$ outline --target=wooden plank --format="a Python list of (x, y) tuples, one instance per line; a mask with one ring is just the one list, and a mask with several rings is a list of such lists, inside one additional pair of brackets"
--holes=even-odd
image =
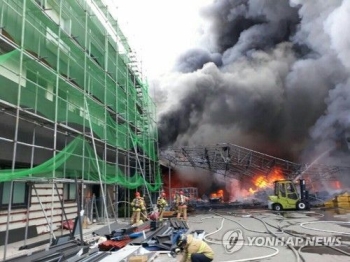
[[(54, 209), (61, 208), (61, 206), (59, 202), (54, 202), (53, 205), (50, 204), (52, 203), (43, 205), (44, 207), (44, 209), (51, 209), (51, 206), (55, 207), (54, 208)], [(30, 212), (41, 211), (42, 209), (40, 205), (41, 204), (32, 204), (30, 208)], [(26, 213), (27, 208), (22, 208), (20, 209), (13, 209), (11, 210), (11, 214), (22, 213)], [(7, 216), (8, 213), (7, 210), (4, 210), (0, 211), (0, 216)]]
[[(18, 212), (14, 213), (11, 213), (10, 216), (10, 221), (25, 220), (27, 219), (27, 215), (26, 212)], [(41, 209), (39, 210), (31, 211), (29, 214), (29, 220), (31, 220), (40, 217), (44, 217), (44, 214), (42, 210)], [(70, 209), (65, 209), (65, 213), (68, 214), (77, 214), (77, 208), (68, 208)], [(63, 218), (64, 216), (64, 215), (61, 209), (54, 209), (53, 212), (54, 215), (61, 215)], [(0, 224), (6, 222), (7, 220), (7, 214), (4, 214), (0, 215)], [(51, 214), (51, 209), (45, 209), (47, 216), (50, 216)]]
[[(56, 196), (55, 195), (53, 199), (51, 196), (52, 195), (46, 196), (40, 196), (39, 194), (39, 198), (42, 203), (51, 203), (52, 201), (55, 202), (59, 202), (59, 198)], [(31, 201), (32, 205), (34, 203), (40, 203), (37, 197), (38, 196), (32, 196)]]
[[(38, 189), (43, 188), (52, 190), (52, 184), (46, 183), (48, 184), (35, 184), (35, 188)], [(62, 189), (63, 188), (63, 184), (62, 183), (58, 183), (56, 184), (59, 189)]]
[[(42, 225), (45, 227), (47, 226), (47, 222), (45, 217), (41, 217), (43, 218), (34, 219), (29, 221), (29, 225), (31, 226), (32, 225), (38, 226)], [(26, 223), (25, 221), (15, 221), (11, 223), (10, 222), (9, 227), (10, 229), (14, 229), (18, 228), (23, 227), (27, 224)], [(57, 215), (53, 217), (53, 223), (58, 223), (56, 224), (61, 225), (61, 222), (65, 220), (62, 217), (62, 216)], [(70, 219), (74, 219), (76, 216), (76, 214), (67, 214), (67, 217), (70, 221)], [(0, 225), (0, 231), (6, 231), (6, 223)], [(48, 216), (49, 221), (51, 221), (51, 216)]]
[[(51, 196), (52, 194), (52, 189), (40, 188), (42, 189), (37, 189), (37, 192), (39, 196), (44, 195), (46, 195)], [(33, 189), (31, 194), (35, 199), (36, 195), (35, 190)], [(63, 193), (63, 190), (62, 188), (58, 190), (60, 196), (61, 195), (62, 197)], [(57, 192), (54, 188), (54, 195), (57, 195)]]
[[(20, 214), (16, 213), (18, 214), (11, 214), (10, 217), (10, 221), (25, 221), (26, 219), (26, 213)], [(29, 219), (32, 220), (37, 219), (35, 218), (40, 218), (44, 217), (44, 213), (42, 211), (38, 210), (39, 211), (31, 212), (30, 211)], [(56, 216), (56, 215), (60, 216), (62, 215), (62, 211), (58, 209), (54, 209), (53, 212), (54, 215)], [(7, 215), (6, 217), (2, 216), (1, 218), (0, 216), (0, 223), (6, 223), (7, 219)], [(47, 216), (51, 216), (51, 210), (46, 210)]]

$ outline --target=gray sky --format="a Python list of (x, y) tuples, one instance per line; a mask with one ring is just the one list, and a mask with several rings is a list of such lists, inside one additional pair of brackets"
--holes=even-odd
[(132, 48), (137, 52), (138, 56), (142, 62), (143, 71), (150, 80), (158, 78), (172, 69), (176, 59), (181, 53), (197, 44), (201, 29), (201, 20), (199, 16), (199, 11), (200, 7), (212, 1), (210, 0), (149, 0), (145, 1), (139, 0), (104, 0), (116, 14), (119, 19), (120, 26), (127, 37)]

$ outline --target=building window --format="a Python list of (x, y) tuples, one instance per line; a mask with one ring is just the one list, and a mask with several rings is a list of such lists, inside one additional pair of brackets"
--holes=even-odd
[[(27, 183), (23, 182), (14, 182), (13, 185), (12, 201), (11, 208), (12, 209), (26, 208), (28, 205), (29, 198), (28, 196), (29, 186)], [(4, 183), (0, 183), (0, 209), (4, 210), (8, 208), (10, 198), (11, 182), (2, 182)]]
[(64, 184), (63, 193), (65, 202), (66, 201), (76, 201), (76, 185), (73, 183), (66, 183), (68, 184)]

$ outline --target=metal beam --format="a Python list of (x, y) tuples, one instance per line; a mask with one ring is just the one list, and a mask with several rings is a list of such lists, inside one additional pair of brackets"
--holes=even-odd
[(350, 172), (350, 167), (330, 166), (315, 164), (310, 166), (285, 160), (232, 144), (219, 144), (212, 146), (189, 147), (173, 148), (169, 148), (161, 152), (161, 158), (178, 167), (190, 167), (204, 169), (208, 170), (213, 173), (218, 173), (224, 171), (224, 175), (233, 174), (251, 177), (257, 174), (262, 174), (269, 175), (273, 168), (277, 168), (281, 170), (286, 179), (295, 179), (301, 174), (306, 177), (318, 179), (329, 179), (334, 178), (336, 174), (340, 174), (345, 171)]

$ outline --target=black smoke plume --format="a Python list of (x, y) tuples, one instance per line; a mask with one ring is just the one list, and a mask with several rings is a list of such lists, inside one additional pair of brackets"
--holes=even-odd
[(347, 30), (350, 23), (350, 0), (319, 1), (283, 0), (216, 0), (201, 11), (206, 20), (200, 46), (194, 50), (190, 50), (180, 57), (174, 71), (159, 81), (154, 87), (157, 91), (156, 99), (159, 110), (159, 135), (161, 147), (220, 143), (224, 142), (236, 144), (294, 161), (312, 161), (317, 155), (331, 149), (335, 152), (327, 158), (346, 166), (345, 159), (349, 159), (348, 145), (350, 134), (350, 35)]

